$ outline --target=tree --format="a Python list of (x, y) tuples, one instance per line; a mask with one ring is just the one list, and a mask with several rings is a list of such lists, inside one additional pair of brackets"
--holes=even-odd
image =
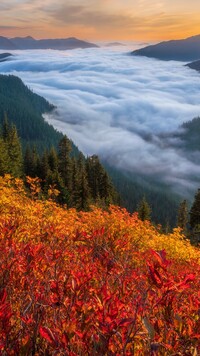
[(86, 170), (85, 161), (83, 154), (80, 154), (78, 160), (77, 164), (78, 170), (78, 181), (77, 179), (78, 187), (78, 198), (76, 204), (76, 208), (79, 210), (87, 211), (88, 210), (91, 203), (91, 198), (90, 189), (88, 183), (88, 179)]
[(189, 213), (190, 215), (190, 225), (192, 229), (195, 229), (196, 226), (200, 224), (200, 190), (199, 188), (197, 192), (196, 192), (193, 204)]
[(8, 173), (9, 169), (9, 164), (10, 160), (9, 159), (7, 146), (3, 139), (1, 137), (0, 139), (0, 175), (4, 175), (4, 174)]
[(23, 170), (23, 163), (22, 150), (20, 140), (18, 136), (16, 127), (13, 125), (9, 128), (8, 136), (5, 141), (7, 145), (9, 158), (10, 163), (9, 166), (9, 172), (12, 176), (17, 177), (18, 177), (22, 176)]
[[(69, 195), (70, 196), (72, 192), (72, 160), (70, 155), (72, 149), (70, 140), (65, 136), (61, 139), (61, 140), (59, 144), (58, 157), (58, 169), (65, 186), (68, 191)], [(70, 206), (70, 200), (68, 203), (69, 203)]]
[(187, 230), (188, 216), (188, 210), (187, 201), (185, 200), (183, 200), (180, 204), (177, 217), (177, 226), (181, 228), (182, 229), (185, 234)]
[(151, 209), (144, 196), (142, 200), (139, 204), (138, 209), (138, 215), (139, 219), (143, 221), (148, 220), (150, 220), (151, 210)]
[(4, 116), (4, 118), (2, 128), (2, 137), (4, 141), (7, 141), (8, 140), (11, 127), (10, 128), (10, 123), (9, 123), (7, 114), (5, 111)]

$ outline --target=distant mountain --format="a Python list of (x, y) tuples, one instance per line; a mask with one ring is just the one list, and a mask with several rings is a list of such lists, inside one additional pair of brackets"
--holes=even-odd
[(92, 43), (80, 40), (73, 37), (64, 39), (45, 39), (37, 40), (30, 36), (24, 37), (17, 37), (8, 39), (8, 38), (0, 36), (0, 49), (5, 50), (10, 49), (14, 50), (19, 49), (17, 50), (39, 49), (46, 49), (63, 50), (67, 50), (79, 48), (87, 48), (98, 47), (97, 45)]
[(5, 37), (1, 36), (0, 37), (0, 49), (7, 50), (16, 50), (17, 48), (16, 46), (12, 41)]
[(1, 53), (0, 56), (0, 62), (3, 62), (7, 60), (11, 57), (12, 57), (12, 54), (8, 53)]
[(135, 55), (150, 57), (159, 59), (163, 60), (167, 60), (190, 61), (194, 61), (200, 59), (200, 35), (190, 37), (186, 39), (178, 40), (173, 40), (159, 43), (155, 45), (151, 45), (144, 48), (133, 51), (132, 54)]
[(185, 66), (188, 66), (190, 68), (200, 72), (200, 60), (196, 61), (186, 64), (188, 65)]
[(117, 42), (110, 42), (112, 43), (107, 43), (106, 46), (107, 47), (123, 46), (127, 46), (123, 43)]

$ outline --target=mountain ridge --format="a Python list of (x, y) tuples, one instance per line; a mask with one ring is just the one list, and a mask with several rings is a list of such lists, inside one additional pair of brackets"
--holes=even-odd
[(99, 48), (96, 44), (81, 40), (74, 37), (65, 38), (51, 39), (36, 39), (30, 36), (22, 37), (17, 37), (9, 38), (1, 36), (0, 37), (0, 49), (3, 50), (18, 50), (43, 49), (66, 50), (80, 48)]
[(139, 49), (131, 52), (132, 55), (139, 55), (162, 60), (166, 60), (191, 61), (195, 61), (200, 59), (200, 34), (195, 36), (189, 37), (185, 39), (165, 41)]

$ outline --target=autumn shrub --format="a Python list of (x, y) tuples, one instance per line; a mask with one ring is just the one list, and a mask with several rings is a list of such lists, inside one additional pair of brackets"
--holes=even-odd
[(38, 200), (39, 189), (37, 183), (34, 191), (34, 181), (29, 182), (33, 185), (32, 193), (27, 193), (21, 181), (7, 176), (0, 180), (0, 355), (51, 355), (88, 356), (149, 355), (200, 355), (200, 252), (183, 237), (179, 229), (168, 235), (161, 234), (159, 228), (154, 227), (148, 222), (141, 222), (136, 214), (130, 215), (126, 210), (111, 206), (108, 212), (95, 207), (89, 212), (78, 213), (75, 209), (68, 210), (61, 208), (52, 201)]

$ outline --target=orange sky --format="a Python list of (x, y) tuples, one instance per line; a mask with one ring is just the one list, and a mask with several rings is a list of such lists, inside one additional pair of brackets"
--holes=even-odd
[(58, 0), (57, 2), (54, 0), (0, 0), (0, 7), (1, 18), (0, 31), (0, 35), (10, 37), (31, 35), (36, 38), (58, 37), (62, 38), (72, 36), (90, 40), (141, 40), (147, 41), (152, 40), (157, 41), (162, 40), (188, 37), (196, 34), (200, 34), (200, 0), (101, 0)]

